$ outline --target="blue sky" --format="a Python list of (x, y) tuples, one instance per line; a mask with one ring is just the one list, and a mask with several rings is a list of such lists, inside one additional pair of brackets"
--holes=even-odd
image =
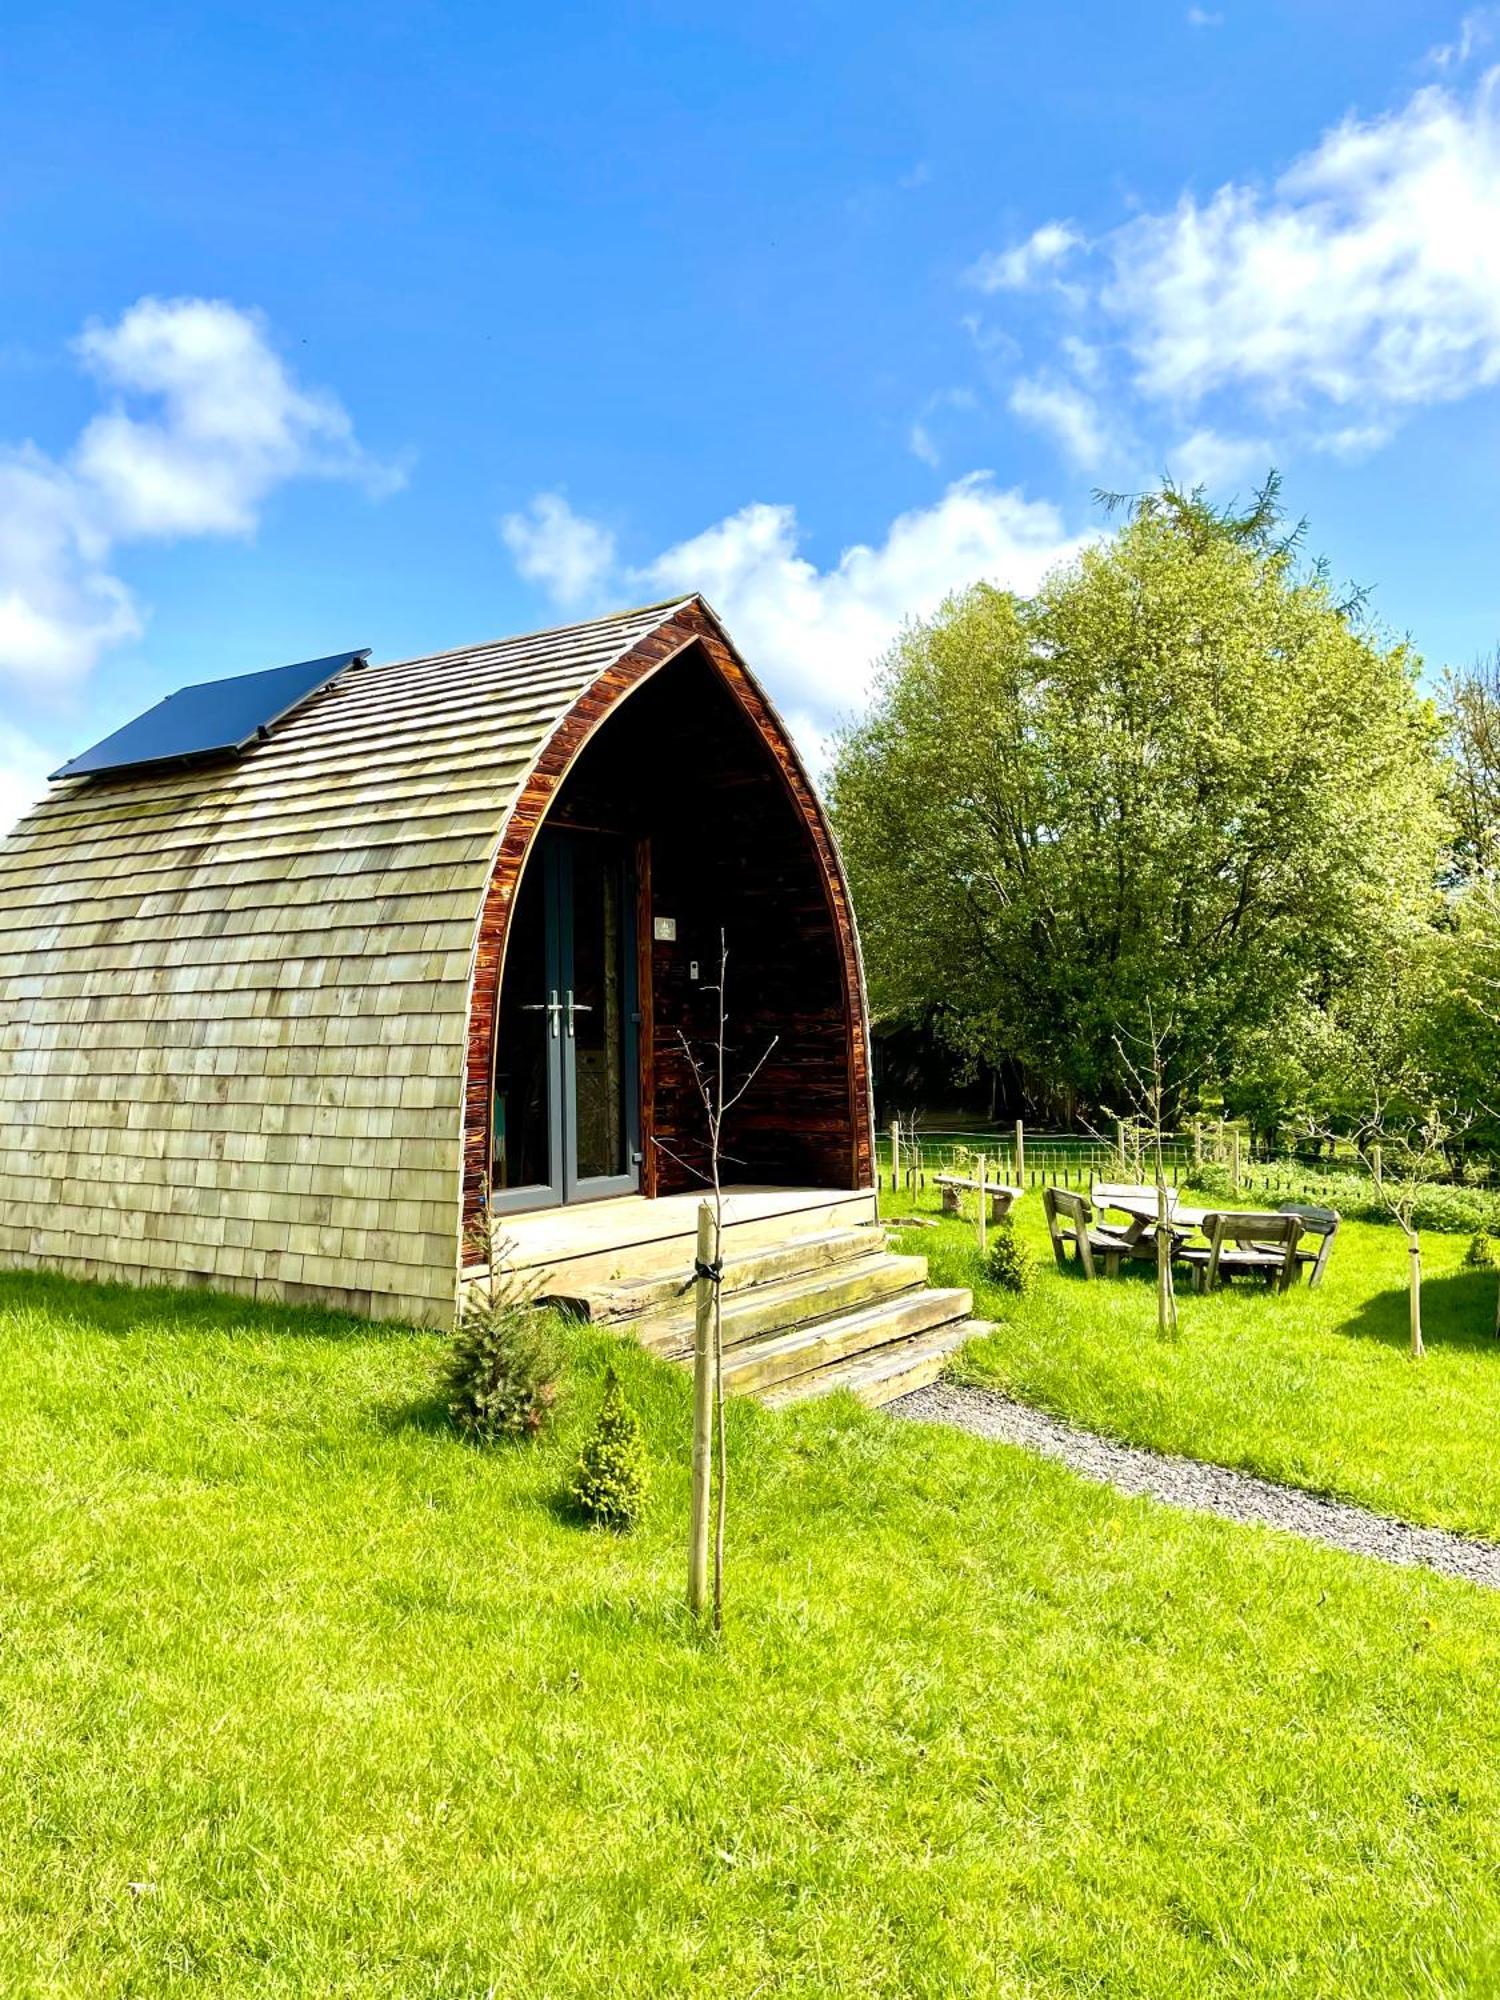
[(1275, 462), (1336, 574), (1374, 587), (1374, 611), (1436, 664), (1468, 661), (1500, 639), (1500, 79), (1500, 14), (1386, 0), (1179, 4), (499, 8), (461, 5), (44, 7), (18, 0), (0, 46), (0, 287), (0, 818), (19, 807), (46, 769), (177, 684), (363, 645), (395, 658), (701, 586), (809, 741), (861, 701), (870, 661), (902, 618), (982, 574), (1025, 588), (1099, 526), (1094, 487), (1139, 487), (1164, 467), (1228, 496)]

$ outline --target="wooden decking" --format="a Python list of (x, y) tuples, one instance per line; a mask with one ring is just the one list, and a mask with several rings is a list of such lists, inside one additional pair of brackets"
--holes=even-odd
[[(651, 1199), (633, 1195), (523, 1213), (501, 1220), (506, 1263), (525, 1289), (566, 1297), (567, 1285), (612, 1283), (662, 1270), (684, 1260), (691, 1267), (697, 1212), (704, 1193), (696, 1191)], [(828, 1229), (876, 1221), (876, 1196), (870, 1191), (744, 1186), (725, 1192), (725, 1252), (773, 1242), (791, 1230), (801, 1234), (825, 1222)], [(466, 1281), (479, 1271), (465, 1270)]]
[[(937, 1378), (948, 1355), (975, 1331), (968, 1291), (929, 1289), (925, 1258), (893, 1256), (887, 1248), (872, 1191), (739, 1187), (725, 1194), (724, 1325), (727, 1385), (734, 1391), (781, 1403), (845, 1388), (876, 1404)], [(516, 1217), (506, 1225), (503, 1257), (517, 1294), (557, 1301), (579, 1316), (614, 1325), (665, 1358), (687, 1363), (691, 1350), (691, 1281), (699, 1192), (647, 1200), (636, 1195)]]

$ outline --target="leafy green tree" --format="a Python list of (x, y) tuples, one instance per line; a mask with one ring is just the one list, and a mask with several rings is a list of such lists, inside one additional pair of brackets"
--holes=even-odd
[(1441, 700), (1448, 736), (1449, 762), (1449, 799), (1455, 827), (1454, 858), (1459, 878), (1486, 878), (1500, 865), (1500, 653), (1499, 649), (1467, 670), (1447, 673), (1443, 678)]
[(1324, 1088), (1337, 1108), (1330, 1128), (1350, 1138), (1369, 1172), (1375, 1198), (1404, 1233), (1409, 1255), (1409, 1339), (1414, 1360), (1425, 1354), (1421, 1314), (1422, 1263), (1418, 1216), (1424, 1192), (1449, 1172), (1453, 1149), (1471, 1122), (1471, 1114), (1453, 1102), (1425, 1062), (1424, 1047), (1442, 974), (1441, 934), (1430, 925), (1414, 921), (1392, 934), (1380, 962), (1370, 965), (1330, 1011)]
[(1445, 836), (1438, 714), (1418, 689), (1412, 653), (1368, 630), (1359, 604), (1341, 602), (1282, 522), (1273, 478), (1248, 513), (1233, 515), (1170, 486), (1133, 503), (1120, 529), (1053, 574), (1029, 600), (981, 584), (908, 629), (881, 667), (873, 709), (839, 739), (830, 791), (862, 925), (876, 1010), (898, 1017), (935, 1015), (956, 1053), (1017, 1068), (1034, 1111), (1068, 1118), (1121, 1098), (1120, 1036), (1142, 1035), (1151, 1017), (1173, 1023), (1166, 1073), (1205, 1086), (1229, 1080), (1273, 1041), (1379, 957), (1392, 927), (1427, 905)]

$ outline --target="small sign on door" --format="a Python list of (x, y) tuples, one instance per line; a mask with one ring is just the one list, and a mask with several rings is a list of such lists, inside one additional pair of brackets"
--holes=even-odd
[(655, 942), (675, 942), (677, 938), (676, 918), (665, 916), (655, 916), (653, 922), (653, 934)]

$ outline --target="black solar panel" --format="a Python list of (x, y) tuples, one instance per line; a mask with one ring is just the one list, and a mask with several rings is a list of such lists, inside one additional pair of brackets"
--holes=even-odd
[(147, 766), (232, 756), (241, 753), (279, 721), (343, 671), (368, 659), (370, 648), (213, 682), (196, 684), (177, 691), (53, 773), (54, 778), (91, 776)]

